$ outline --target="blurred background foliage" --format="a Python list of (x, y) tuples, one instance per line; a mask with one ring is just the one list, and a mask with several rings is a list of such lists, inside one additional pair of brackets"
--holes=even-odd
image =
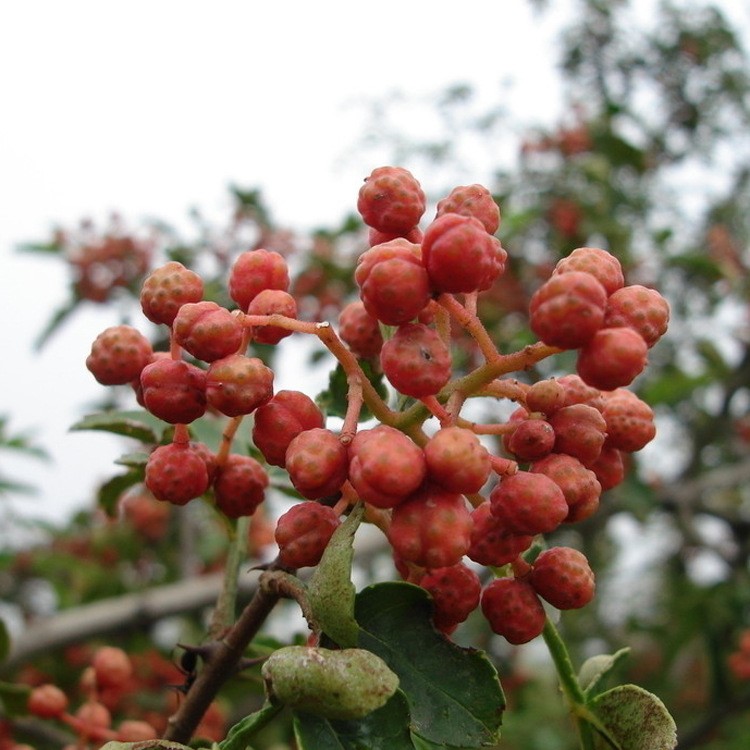
[[(651, 351), (649, 371), (636, 381), (635, 390), (657, 411), (658, 438), (634, 458), (628, 481), (605, 494), (600, 511), (588, 521), (552, 535), (549, 541), (583, 548), (597, 573), (599, 594), (592, 606), (565, 615), (560, 626), (576, 660), (629, 645), (621, 676), (659, 695), (677, 720), (681, 749), (740, 750), (750, 744), (750, 654), (740, 649), (741, 634), (750, 628), (750, 327), (748, 317), (750, 212), (750, 70), (743, 42), (749, 30), (733, 26), (722, 3), (579, 0), (558, 35), (563, 108), (555, 125), (518, 123), (500, 100), (489, 107), (477, 100), (469, 82), (436, 93), (434, 100), (416, 103), (403, 94), (370, 103), (370, 124), (355, 148), (412, 170), (435, 203), (468, 174), (492, 190), (504, 217), (498, 234), (510, 257), (507, 273), (480, 300), (480, 314), (500, 347), (512, 351), (531, 340), (526, 318), (529, 297), (559, 259), (580, 246), (601, 246), (620, 258), (628, 282), (657, 287), (673, 308), (669, 334)], [(187, 239), (165, 224), (131, 227), (116, 216), (104, 229), (86, 223), (23, 249), (50, 254), (70, 266), (69, 303), (53, 313), (37, 344), (41, 345), (84, 304), (116, 305), (126, 322), (135, 314), (140, 281), (153, 265), (175, 258), (203, 273), (209, 297), (228, 305), (223, 286), (233, 257), (251, 246), (276, 250), (288, 257), (301, 318), (333, 320), (355, 293), (351, 267), (367, 245), (365, 229), (354, 214), (302, 238), (276, 225), (259, 189), (231, 188), (235, 209), (224, 226), (213, 226), (195, 211), (193, 235)], [(44, 544), (0, 555), (0, 616), (23, 628), (57, 612), (215, 572), (224, 563), (226, 529), (208, 507), (165, 509), (141, 493), (138, 458), (123, 459), (125, 480), (97, 491), (105, 507), (79, 513), (65, 529), (45, 529)], [(486, 648), (496, 658), (510, 703), (502, 747), (540, 750), (573, 747), (566, 716), (544, 658), (533, 645), (516, 649), (499, 644), (477, 618), (464, 624), (456, 638)], [(199, 639), (207, 601), (188, 612), (132, 621), (98, 637), (169, 663), (172, 642)], [(23, 663), (8, 662), (3, 679), (32, 684), (46, 678), (73, 686), (78, 668), (71, 638), (61, 659), (29, 655)], [(259, 514), (250, 526), (250, 558), (263, 560), (272, 546), (272, 519)], [(430, 139), (406, 131), (399, 111), (405, 106), (429, 107), (435, 122)], [(40, 452), (25, 439), (8, 435), (5, 418), (0, 425), (0, 447)], [(563, 374), (573, 363), (561, 355), (528, 376)], [(98, 406), (110, 409), (132, 408), (132, 393), (123, 388)], [(365, 580), (386, 565), (374, 553), (360, 572)], [(477, 360), (470, 342), (458, 338), (465, 368)], [(289, 353), (286, 343), (261, 353), (270, 362)], [(307, 351), (309, 367), (318, 366), (319, 351)], [(12, 478), (1, 474), (2, 488), (13, 488)], [(145, 448), (131, 437), (133, 453)], [(267, 747), (287, 740), (273, 736)], [(230, 722), (238, 707), (222, 715)], [(540, 14), (549, 4), (535, 1)]]

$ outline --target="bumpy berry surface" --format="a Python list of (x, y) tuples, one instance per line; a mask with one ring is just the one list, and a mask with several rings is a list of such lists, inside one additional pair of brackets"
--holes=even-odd
[(562, 610), (580, 608), (590, 602), (595, 592), (595, 582), (594, 575), (584, 554), (574, 549), (566, 547), (553, 547), (542, 552), (536, 559), (528, 578), (530, 584), (540, 596), (555, 607)]
[(366, 311), (364, 304), (360, 299), (346, 305), (342, 310), (339, 316), (339, 335), (353, 353), (360, 358), (369, 358), (378, 356), (383, 344), (383, 340), (378, 321)]
[(65, 712), (68, 706), (68, 698), (62, 690), (53, 684), (42, 684), (32, 689), (27, 700), (27, 712), (38, 717), (47, 719), (58, 718)]
[(450, 426), (438, 430), (430, 439), (424, 448), (424, 452), (429, 478), (448, 491), (469, 494), (479, 492), (487, 480), (491, 467), (489, 453), (472, 431), (460, 427)]
[(380, 361), (384, 374), (391, 384), (402, 394), (419, 398), (435, 394), (449, 381), (451, 374), (451, 355), (449, 349), (435, 331), (422, 324), (408, 324), (400, 327), (391, 339), (385, 342), (381, 350)]
[(86, 366), (100, 384), (107, 385), (125, 385), (138, 378), (142, 370), (151, 360), (153, 353), (149, 340), (133, 327), (125, 325), (120, 325), (107, 328), (97, 336), (91, 347), (91, 351), (86, 360)]
[(102, 730), (110, 727), (112, 722), (111, 713), (104, 704), (94, 700), (89, 700), (79, 706), (74, 715), (76, 720), (76, 727), (80, 736), (84, 738), (96, 739)]
[(184, 349), (198, 359), (209, 362), (231, 355), (238, 351), (243, 337), (243, 329), (239, 319), (225, 308), (211, 301), (204, 301), (196, 303), (187, 303), (180, 308), (172, 324), (172, 328), (175, 339)]
[(133, 674), (133, 666), (129, 656), (120, 648), (107, 646), (97, 649), (92, 659), (91, 665), (94, 670), (97, 688), (117, 687), (126, 683)]
[[(292, 319), (297, 319), (297, 305), (294, 297), (284, 290), (276, 289), (264, 289), (255, 296), (248, 306), (247, 313), (251, 315), (265, 315), (278, 314)], [(291, 335), (293, 331), (276, 326), (256, 326), (253, 330), (253, 337), (256, 342), (263, 344), (276, 344), (284, 338)]]
[(279, 562), (286, 567), (297, 568), (317, 565), (333, 533), (340, 524), (340, 520), (332, 508), (313, 501), (299, 503), (293, 506), (278, 519), (274, 536), (279, 548)]
[(558, 262), (553, 273), (558, 274), (574, 271), (582, 271), (592, 274), (602, 285), (609, 296), (624, 286), (624, 277), (621, 265), (617, 258), (603, 249), (592, 247), (580, 247), (572, 251), (569, 255)]
[(243, 252), (239, 255), (232, 266), (228, 283), (229, 294), (241, 310), (247, 312), (250, 302), (262, 291), (268, 289), (275, 289), (288, 291), (290, 281), (288, 267), (284, 258), (279, 253), (260, 248)]
[(579, 352), (576, 367), (578, 374), (588, 384), (601, 390), (612, 390), (629, 385), (646, 368), (648, 348), (643, 338), (631, 328), (625, 327), (600, 329)]
[(670, 308), (668, 303), (658, 291), (639, 285), (628, 285), (619, 290), (609, 298), (605, 315), (604, 325), (609, 328), (623, 326), (632, 328), (641, 335), (649, 348), (653, 346), (667, 330), (670, 316)]
[(565, 405), (566, 395), (565, 387), (557, 380), (552, 378), (538, 381), (530, 386), (526, 394), (526, 407), (529, 412), (539, 412), (549, 417), (558, 409)]
[(426, 473), (426, 462), (422, 449), (403, 433), (396, 429), (385, 425), (380, 425), (371, 429), (358, 432), (349, 445), (349, 478), (355, 490), (362, 500), (380, 508), (392, 508), (401, 502), (421, 485)]
[(555, 445), (555, 431), (550, 423), (544, 419), (521, 419), (513, 431), (503, 438), (504, 447), (519, 460), (524, 462), (536, 460), (550, 453)]
[(481, 598), (481, 609), (493, 632), (504, 637), (511, 644), (518, 645), (529, 642), (542, 633), (546, 620), (546, 616), (540, 599), (529, 583), (524, 580), (512, 578), (495, 579), (484, 588)]
[(419, 183), (409, 171), (399, 167), (385, 166), (374, 169), (366, 179), (359, 191), (357, 208), (365, 224), (382, 232), (388, 233), (405, 234), (418, 224), (425, 210), (426, 202), (425, 194)]
[(360, 296), (366, 310), (371, 316), (388, 325), (399, 325), (410, 321), (417, 317), (430, 299), (429, 277), (423, 265), (420, 247), (403, 239), (397, 239), (387, 243), (375, 246), (366, 251), (359, 256), (355, 272), (355, 280), (360, 289)]
[(422, 243), (422, 254), (432, 289), (438, 292), (457, 293), (487, 290), (504, 270), (507, 254), (496, 238), (489, 234), (478, 219), (454, 213), (446, 213), (435, 220), (427, 227)]
[(501, 219), (499, 207), (486, 187), (478, 184), (474, 184), (466, 186), (457, 186), (450, 191), (449, 195), (438, 202), (436, 216), (439, 217), (448, 213), (454, 213), (475, 218), (479, 220), (489, 234), (495, 234), (499, 228)]
[(235, 354), (213, 362), (206, 373), (206, 396), (208, 404), (222, 413), (232, 417), (250, 413), (259, 407), (269, 402), (273, 395), (274, 372), (258, 358)]
[(348, 476), (348, 451), (336, 434), (326, 428), (315, 428), (301, 432), (290, 442), (286, 452), (285, 467), (296, 490), (306, 499), (321, 499), (337, 492)]
[(204, 287), (200, 276), (177, 261), (170, 261), (154, 271), (144, 280), (140, 294), (140, 301), (142, 310), (145, 316), (154, 323), (162, 323), (170, 326), (182, 305), (199, 302), (203, 297)]
[(436, 568), (447, 567), (458, 563), (469, 549), (472, 524), (471, 514), (462, 495), (447, 492), (431, 486), (425, 486), (394, 509), (388, 535), (389, 540), (396, 554), (404, 560), (426, 568)]
[(634, 452), (640, 450), (654, 438), (656, 433), (656, 427), (654, 423), (654, 413), (650, 406), (629, 390), (623, 389), (617, 389), (605, 395), (602, 413), (606, 422), (607, 436), (607, 445), (625, 452)]
[(593, 463), (599, 456), (605, 441), (607, 430), (607, 424), (601, 412), (595, 408), (586, 404), (572, 404), (556, 411), (550, 418), (550, 422), (554, 430), (555, 436), (554, 450), (558, 453), (566, 453), (577, 458), (585, 465)]
[(551, 276), (532, 296), (529, 305), (530, 327), (540, 340), (549, 345), (566, 349), (574, 349), (582, 346), (593, 337), (603, 324), (607, 299), (606, 290), (596, 278), (588, 273), (579, 270)]
[(610, 447), (605, 443), (599, 458), (592, 464), (588, 467), (593, 471), (601, 487), (601, 491), (603, 492), (621, 484), (624, 480), (625, 476), (625, 463), (623, 454), (620, 450)]
[(458, 624), (465, 621), (468, 617), (479, 605), (481, 593), (481, 584), (478, 574), (463, 563), (459, 563), (452, 566), (434, 569), (427, 572), (421, 579), (419, 585), (431, 594), (434, 606), (433, 621), (437, 628), (444, 631), (449, 631)]
[(510, 532), (504, 522), (491, 513), (491, 503), (488, 499), (473, 510), (472, 518), (471, 544), (467, 554), (470, 559), (483, 565), (500, 566), (513, 562), (521, 554), (529, 548), (534, 538), (532, 535), (519, 535)]
[(183, 505), (204, 493), (209, 485), (208, 469), (202, 456), (188, 444), (174, 443), (157, 447), (149, 456), (145, 471), (145, 484), (157, 500), (169, 502), (176, 505)]
[(173, 424), (187, 424), (202, 416), (206, 408), (206, 372), (197, 367), (181, 360), (159, 359), (146, 366), (141, 373), (140, 381), (143, 401), (146, 409), (160, 419)]
[(584, 403), (597, 409), (602, 410), (604, 402), (602, 394), (600, 390), (585, 383), (580, 376), (574, 373), (570, 373), (557, 379), (558, 384), (563, 387), (565, 395), (563, 405), (569, 405), (579, 403)]
[(553, 480), (539, 473), (535, 474), (524, 471), (520, 471), (513, 475), (506, 476), (495, 486), (490, 495), (492, 514), (500, 520), (510, 532), (521, 535), (533, 535), (552, 532), (565, 520), (569, 509), (562, 491)]
[(285, 466), (287, 448), (292, 440), (302, 431), (324, 427), (324, 416), (312, 399), (302, 392), (293, 390), (283, 390), (276, 393), (270, 401), (257, 409), (254, 415), (253, 441), (269, 464), (281, 467)]
[(244, 516), (251, 516), (263, 501), (265, 496), (265, 490), (269, 483), (269, 476), (261, 464), (250, 456), (235, 454), (230, 454), (224, 464), (219, 467), (213, 486), (217, 508), (229, 518), (238, 518)]
[(554, 453), (532, 464), (530, 472), (543, 474), (555, 482), (562, 491), (569, 509), (565, 522), (570, 523), (583, 520), (594, 514), (598, 508), (601, 491), (601, 486), (593, 472), (582, 464), (579, 460), (566, 454), (558, 454)]

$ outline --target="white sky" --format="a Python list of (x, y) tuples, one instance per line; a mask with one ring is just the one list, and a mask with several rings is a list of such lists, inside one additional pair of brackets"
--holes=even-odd
[[(103, 434), (66, 432), (86, 404), (103, 393), (83, 365), (94, 336), (117, 319), (98, 308), (80, 312), (38, 356), (31, 353), (31, 341), (66, 295), (66, 270), (56, 261), (14, 253), (17, 242), (46, 239), (55, 224), (72, 226), (85, 215), (101, 220), (115, 208), (132, 224), (149, 215), (179, 223), (193, 205), (215, 213), (225, 206), (228, 183), (261, 188), (277, 221), (298, 228), (334, 223), (354, 208), (360, 180), (375, 166), (369, 154), (351, 155), (364, 129), (363, 110), (350, 105), (362, 96), (378, 100), (398, 88), (408, 96), (423, 96), (458, 82), (472, 83), (489, 102), (502, 94), (520, 119), (556, 119), (557, 99), (553, 85), (553, 23), (533, 17), (526, 0), (465, 0), (459, 5), (438, 0), (360, 2), (338, 0), (274, 3), (216, 0), (212, 2), (135, 0), (128, 3), (33, 0), (2, 4), (0, 19), (0, 341), (4, 358), (0, 373), (0, 414), (10, 414), (12, 430), (34, 430), (55, 461), (47, 466), (0, 452), (2, 473), (37, 484), (39, 496), (13, 498), (13, 507), (26, 514), (62, 520), (72, 509), (88, 505), (95, 483), (113, 473), (112, 461), (124, 444)], [(515, 83), (510, 89), (500, 87), (509, 78)], [(399, 123), (413, 131), (418, 122)]]

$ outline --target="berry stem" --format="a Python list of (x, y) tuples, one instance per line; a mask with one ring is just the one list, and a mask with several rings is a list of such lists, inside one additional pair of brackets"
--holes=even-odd
[(439, 402), (437, 398), (434, 395), (421, 398), (420, 400), (432, 415), (436, 417), (442, 426), (446, 426), (451, 420), (451, 416), (448, 410)]
[(188, 444), (190, 441), (190, 435), (188, 426), (185, 424), (176, 424), (174, 430), (173, 439), (173, 443), (180, 444)]
[(358, 375), (349, 375), (348, 380), (347, 409), (340, 434), (340, 440), (344, 445), (348, 445), (352, 440), (357, 431), (359, 418), (364, 401), (362, 383)]
[(444, 293), (437, 298), (437, 302), (450, 313), (453, 318), (473, 337), (487, 362), (494, 362), (501, 356), (483, 324), (476, 314), (460, 304), (452, 294)]
[(243, 419), (244, 415), (240, 415), (229, 420), (223, 432), (220, 446), (216, 456), (216, 464), (219, 468), (224, 465), (230, 453), (232, 443), (238, 429)]

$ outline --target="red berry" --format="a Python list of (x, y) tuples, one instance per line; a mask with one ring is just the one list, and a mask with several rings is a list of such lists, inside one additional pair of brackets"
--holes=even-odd
[(544, 475), (551, 479), (562, 491), (569, 509), (565, 522), (570, 523), (582, 520), (589, 517), (598, 509), (601, 487), (593, 471), (584, 466), (579, 460), (566, 454), (558, 454), (554, 453), (532, 464), (530, 471)]
[(430, 291), (428, 275), (423, 265), (420, 247), (403, 239), (396, 239), (384, 244), (375, 246), (364, 252), (358, 259), (355, 271), (355, 280), (360, 289), (361, 299), (368, 314), (387, 325), (399, 325), (410, 321), (417, 317), (430, 299)]
[(62, 690), (53, 684), (42, 684), (32, 689), (29, 695), (27, 703), (27, 712), (38, 717), (47, 719), (54, 718), (60, 718), (67, 709), (68, 705), (68, 698)]
[(579, 375), (586, 383), (601, 390), (611, 390), (629, 385), (646, 367), (648, 346), (639, 334), (630, 327), (600, 329), (579, 352), (576, 368)]
[(269, 483), (269, 477), (262, 465), (250, 456), (235, 454), (230, 454), (223, 465), (218, 468), (216, 477), (213, 485), (216, 504), (217, 508), (228, 517), (234, 519), (244, 516), (252, 516), (265, 497), (265, 490)]
[(655, 437), (656, 429), (654, 422), (654, 413), (650, 406), (633, 393), (625, 389), (620, 388), (605, 394), (602, 413), (606, 422), (607, 438), (607, 446), (626, 452), (634, 452), (642, 449)]
[(348, 476), (348, 450), (341, 442), (338, 435), (327, 429), (315, 428), (301, 432), (290, 442), (286, 452), (285, 467), (296, 490), (306, 499), (320, 499), (336, 494)]
[(155, 323), (164, 323), (170, 327), (182, 304), (199, 302), (203, 297), (204, 286), (200, 276), (177, 261), (170, 261), (154, 271), (144, 280), (140, 295), (140, 301), (143, 313), (151, 321)]
[(504, 524), (509, 532), (521, 535), (532, 535), (548, 533), (557, 528), (565, 519), (568, 514), (568, 507), (563, 493), (553, 480), (542, 474), (534, 474), (524, 471), (520, 471), (515, 474), (505, 477), (495, 486), (490, 495), (492, 514)]
[(488, 234), (495, 234), (500, 226), (500, 209), (488, 189), (478, 183), (466, 186), (458, 186), (452, 189), (448, 196), (438, 202), (436, 216), (440, 218), (443, 214), (452, 213), (474, 217), (480, 221)]
[[(268, 315), (277, 314), (293, 319), (297, 319), (297, 305), (295, 299), (288, 292), (278, 289), (264, 289), (255, 296), (248, 306), (247, 311), (248, 315)], [(291, 335), (294, 331), (277, 326), (257, 326), (253, 328), (253, 338), (257, 343), (274, 345), (286, 337)]]
[(149, 456), (145, 470), (145, 484), (157, 499), (177, 505), (183, 505), (206, 492), (209, 485), (209, 478), (207, 465), (201, 454), (188, 444), (180, 443), (174, 443), (157, 447)]
[(572, 404), (556, 411), (549, 419), (555, 434), (554, 450), (558, 453), (566, 453), (579, 459), (583, 464), (587, 466), (595, 461), (600, 454), (605, 441), (607, 430), (607, 424), (600, 411), (593, 407), (586, 404)]
[(612, 294), (624, 285), (624, 278), (621, 264), (617, 258), (603, 249), (592, 247), (580, 247), (572, 251), (569, 255), (558, 262), (553, 273), (558, 274), (567, 273), (573, 271), (580, 271), (589, 273), (599, 281), (605, 289), (608, 295)]
[(631, 285), (623, 287), (613, 294), (608, 301), (605, 317), (604, 326), (608, 328), (623, 327), (629, 327), (636, 331), (644, 340), (649, 348), (653, 346), (667, 330), (670, 316), (670, 308), (668, 303), (658, 291), (639, 285)]
[(286, 567), (297, 568), (317, 565), (332, 535), (340, 523), (340, 519), (331, 507), (325, 506), (313, 501), (297, 503), (278, 519), (275, 534), (275, 539), (279, 547), (279, 562)]
[(175, 341), (197, 359), (210, 362), (226, 357), (238, 351), (243, 340), (243, 328), (239, 319), (225, 308), (211, 301), (184, 304), (177, 313), (172, 325)]
[(393, 337), (384, 343), (380, 356), (381, 365), (387, 380), (402, 394), (418, 398), (436, 394), (450, 380), (452, 363), (450, 352), (447, 346), (434, 330), (422, 324), (408, 324), (399, 327)]
[(259, 407), (265, 404), (272, 398), (274, 374), (259, 358), (249, 357), (239, 354), (234, 354), (213, 362), (206, 373), (206, 396), (208, 404), (227, 416), (233, 417), (245, 414), (249, 414)]
[(202, 416), (206, 408), (206, 372), (197, 367), (181, 360), (167, 359), (159, 359), (146, 366), (141, 373), (141, 384), (142, 396), (146, 409), (157, 417), (172, 424), (187, 424)]
[(247, 312), (250, 302), (262, 291), (268, 289), (288, 290), (290, 281), (288, 267), (284, 258), (279, 253), (260, 248), (243, 252), (239, 255), (232, 266), (228, 283), (229, 294), (241, 310)]
[(530, 386), (526, 394), (526, 407), (529, 412), (539, 412), (549, 417), (559, 408), (565, 405), (566, 393), (565, 387), (557, 380), (553, 378), (538, 381)]
[(543, 631), (546, 620), (544, 609), (535, 591), (527, 581), (513, 578), (501, 578), (493, 581), (484, 588), (481, 598), (481, 609), (493, 632), (504, 637), (510, 644), (519, 645), (531, 641)]
[(466, 555), (472, 560), (483, 565), (500, 566), (513, 562), (521, 554), (529, 548), (535, 538), (531, 535), (521, 535), (510, 532), (504, 522), (491, 513), (491, 503), (488, 499), (472, 511), (472, 520), (471, 545)]
[(503, 437), (504, 447), (518, 459), (523, 462), (536, 460), (550, 453), (555, 445), (555, 431), (550, 423), (542, 419), (527, 418), (518, 421), (514, 430)]
[(465, 621), (468, 617), (479, 605), (481, 593), (481, 583), (478, 575), (463, 563), (457, 563), (456, 565), (429, 570), (421, 579), (419, 585), (431, 594), (434, 606), (433, 615), (433, 621), (438, 630), (449, 631), (457, 624)]
[(504, 271), (507, 254), (497, 239), (487, 232), (481, 222), (475, 218), (454, 213), (446, 213), (433, 221), (426, 229), (422, 243), (422, 255), (432, 289), (440, 293), (452, 293), (471, 292), (487, 290)]
[(563, 387), (565, 395), (564, 402), (565, 406), (577, 403), (584, 403), (601, 411), (603, 407), (604, 401), (601, 391), (585, 383), (579, 375), (571, 373), (558, 378), (557, 382)]
[(544, 551), (536, 558), (528, 578), (529, 583), (541, 597), (558, 609), (563, 610), (579, 608), (590, 602), (594, 595), (595, 589), (594, 575), (585, 556), (577, 550), (566, 547), (553, 547)]
[(75, 714), (76, 723), (79, 735), (84, 739), (90, 739), (95, 740), (101, 737), (102, 730), (106, 730), (110, 728), (111, 724), (111, 715), (108, 709), (101, 702), (90, 700), (80, 705)]
[(140, 720), (124, 720), (119, 725), (117, 729), (117, 742), (137, 742), (155, 739), (159, 737), (159, 733), (150, 723)]
[(421, 485), (426, 473), (426, 463), (422, 449), (403, 433), (396, 429), (385, 425), (380, 425), (371, 429), (358, 432), (349, 445), (349, 478), (355, 490), (363, 501), (380, 508), (392, 508), (401, 502)]
[(425, 195), (419, 183), (408, 170), (399, 167), (385, 166), (373, 170), (359, 190), (357, 208), (365, 224), (382, 232), (402, 234), (406, 234), (418, 224), (425, 210), (426, 200)]
[(430, 479), (448, 491), (469, 494), (479, 492), (487, 480), (491, 467), (489, 453), (472, 431), (464, 428), (450, 426), (438, 430), (424, 447), (424, 454)]
[(133, 674), (133, 666), (130, 658), (125, 651), (116, 647), (106, 646), (98, 649), (93, 656), (91, 664), (93, 668), (98, 689), (123, 686)]
[(590, 340), (603, 324), (607, 298), (606, 290), (596, 278), (588, 273), (580, 271), (572, 271), (552, 276), (532, 295), (529, 305), (530, 326), (534, 333), (546, 344), (564, 349), (574, 349), (580, 347)]
[(299, 391), (281, 390), (269, 402), (257, 409), (254, 415), (253, 442), (269, 464), (284, 467), (289, 443), (302, 431), (324, 427), (324, 416), (315, 403), (305, 394)]
[(153, 353), (151, 342), (132, 326), (120, 325), (107, 328), (98, 335), (92, 345), (91, 351), (86, 360), (86, 366), (100, 384), (107, 385), (125, 385), (138, 378), (142, 370), (151, 360)]
[(118, 503), (122, 518), (130, 524), (136, 532), (152, 542), (163, 538), (167, 530), (171, 511), (169, 505), (159, 501), (148, 491), (141, 487), (122, 496)]
[(339, 335), (353, 353), (360, 358), (370, 358), (378, 356), (383, 344), (383, 340), (378, 321), (365, 310), (364, 303), (360, 300), (356, 300), (343, 308), (339, 316)]
[(388, 538), (396, 554), (405, 561), (427, 568), (438, 568), (450, 566), (459, 562), (469, 549), (472, 524), (471, 514), (462, 495), (446, 492), (438, 488), (427, 485), (393, 509)]
[(610, 447), (605, 443), (599, 458), (592, 464), (589, 467), (594, 473), (601, 486), (602, 492), (612, 488), (622, 483), (625, 476), (625, 468), (623, 454), (620, 450)]

